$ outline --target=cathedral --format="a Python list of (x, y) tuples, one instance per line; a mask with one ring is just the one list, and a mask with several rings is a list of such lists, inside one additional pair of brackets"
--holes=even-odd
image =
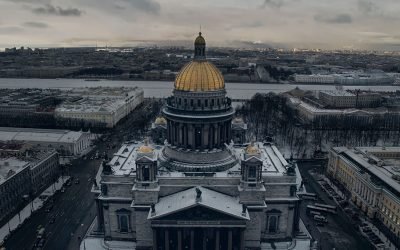
[[(97, 181), (92, 190), (96, 195), (97, 215), (92, 231), (107, 241), (120, 241), (133, 242), (136, 249), (171, 250), (228, 250), (261, 249), (264, 242), (278, 242), (295, 238), (299, 230), (299, 200), (296, 194), (301, 182), (301, 178), (295, 164), (286, 161), (274, 144), (256, 142), (244, 143), (247, 126), (240, 118), (235, 118), (235, 111), (232, 107), (231, 101), (226, 95), (224, 78), (220, 72), (206, 57), (206, 41), (200, 32), (194, 43), (194, 59), (183, 67), (176, 78), (172, 96), (168, 98), (162, 112), (162, 116), (152, 125), (155, 130), (152, 142), (146, 141), (139, 144), (124, 144), (109, 162), (104, 162), (99, 171)], [(158, 137), (166, 137), (161, 140), (154, 140)]]

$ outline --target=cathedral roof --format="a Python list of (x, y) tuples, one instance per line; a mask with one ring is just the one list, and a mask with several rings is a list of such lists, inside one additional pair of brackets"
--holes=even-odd
[(177, 76), (175, 82), (175, 89), (183, 91), (210, 91), (223, 90), (225, 87), (224, 79), (220, 71), (211, 63), (207, 61), (203, 60), (196, 60), (191, 62), (190, 62), (184, 66)]
[(247, 210), (246, 213), (242, 214), (243, 208), (239, 202), (237, 198), (227, 195), (205, 188), (201, 187), (197, 187), (201, 194), (201, 198), (196, 198), (197, 194), (196, 191), (196, 187), (160, 198), (158, 203), (155, 204), (155, 213), (150, 213), (148, 219), (154, 219), (163, 217), (173, 213), (185, 210), (196, 206), (200, 206), (208, 208), (234, 217), (239, 219), (250, 220), (249, 215)]

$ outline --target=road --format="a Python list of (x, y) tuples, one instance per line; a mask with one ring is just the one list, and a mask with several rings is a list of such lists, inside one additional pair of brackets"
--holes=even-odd
[[(37, 230), (39, 226), (44, 226), (46, 231), (47, 237), (44, 250), (74, 250), (79, 249), (80, 240), (85, 234), (88, 228), (95, 218), (96, 214), (94, 194), (90, 192), (93, 183), (93, 179), (101, 163), (100, 159), (90, 159), (97, 149), (100, 153), (106, 152), (108, 156), (112, 156), (115, 151), (117, 151), (121, 143), (128, 137), (137, 139), (143, 135), (143, 124), (147, 124), (150, 120), (154, 119), (154, 114), (159, 111), (153, 109), (153, 103), (146, 102), (143, 106), (132, 113), (114, 129), (107, 132), (109, 140), (96, 142), (96, 148), (88, 155), (86, 160), (82, 159), (74, 160), (69, 168), (69, 175), (74, 179), (71, 183), (71, 186), (67, 186), (64, 193), (56, 193), (53, 197), (54, 201), (54, 205), (49, 214), (45, 212), (46, 205), (34, 214), (18, 229), (9, 237), (5, 244), (6, 250), (24, 250), (32, 249), (36, 239)], [(81, 180), (78, 185), (73, 182), (77, 179)], [(49, 223), (53, 217), (55, 219), (54, 223)], [(107, 145), (116, 145), (112, 148), (108, 148)], [(143, 113), (147, 114), (144, 117)]]
[[(44, 226), (46, 230), (47, 240), (44, 249), (65, 249), (61, 246), (67, 246), (70, 240), (73, 240), (79, 236), (73, 234), (79, 227), (83, 226), (87, 228), (88, 224), (83, 223), (89, 223), (93, 220), (95, 215), (94, 197), (90, 190), (93, 182), (88, 179), (93, 177), (93, 172), (97, 171), (100, 161), (98, 160), (90, 160), (86, 161), (80, 160), (76, 160), (70, 168), (70, 175), (75, 179), (79, 178), (80, 184), (74, 184), (73, 180), (71, 186), (67, 187), (65, 193), (56, 193), (53, 197), (54, 201), (54, 205), (49, 213), (45, 212), (46, 205), (35, 213), (22, 227), (12, 234), (5, 244), (6, 250), (14, 250), (31, 249), (36, 240), (36, 231), (39, 226)], [(90, 222), (84, 220), (87, 214), (92, 214)], [(53, 217), (55, 219), (54, 223), (49, 223)]]
[(337, 205), (334, 201), (328, 198), (328, 196), (321, 188), (314, 178), (310, 175), (309, 170), (316, 168), (317, 169), (321, 169), (322, 167), (320, 163), (316, 162), (304, 162), (298, 164), (300, 172), (303, 178), (305, 178), (309, 181), (305, 185), (307, 192), (315, 193), (319, 196), (319, 201), (311, 201), (303, 200), (300, 207), (300, 216), (304, 223), (307, 227), (314, 239), (318, 241), (321, 249), (324, 250), (338, 249), (347, 250), (357, 250), (355, 249), (366, 250), (373, 249), (367, 241), (359, 232), (354, 224), (342, 210), (338, 208), (338, 215), (327, 215), (328, 223), (323, 227), (317, 227), (315, 222), (312, 217), (308, 216), (306, 213), (306, 206), (311, 205), (316, 202), (329, 204), (330, 205)]

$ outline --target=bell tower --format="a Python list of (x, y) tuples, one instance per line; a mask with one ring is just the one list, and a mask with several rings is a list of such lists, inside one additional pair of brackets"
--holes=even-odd
[(153, 188), (158, 186), (157, 181), (157, 158), (156, 154), (152, 148), (148, 144), (146, 140), (145, 145), (140, 147), (137, 151), (137, 155), (135, 163), (136, 163), (136, 188)]

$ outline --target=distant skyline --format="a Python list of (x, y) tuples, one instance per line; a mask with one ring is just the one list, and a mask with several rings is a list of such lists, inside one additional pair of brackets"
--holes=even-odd
[(181, 45), (193, 40), (198, 33), (200, 24), (209, 46), (248, 47), (261, 47), (347, 49), (400, 50), (400, 0), (334, 0), (205, 0), (201, 1), (195, 0), (77, 0), (0, 0), (0, 47), (57, 47), (96, 46), (133, 46), (146, 42), (175, 45)]

